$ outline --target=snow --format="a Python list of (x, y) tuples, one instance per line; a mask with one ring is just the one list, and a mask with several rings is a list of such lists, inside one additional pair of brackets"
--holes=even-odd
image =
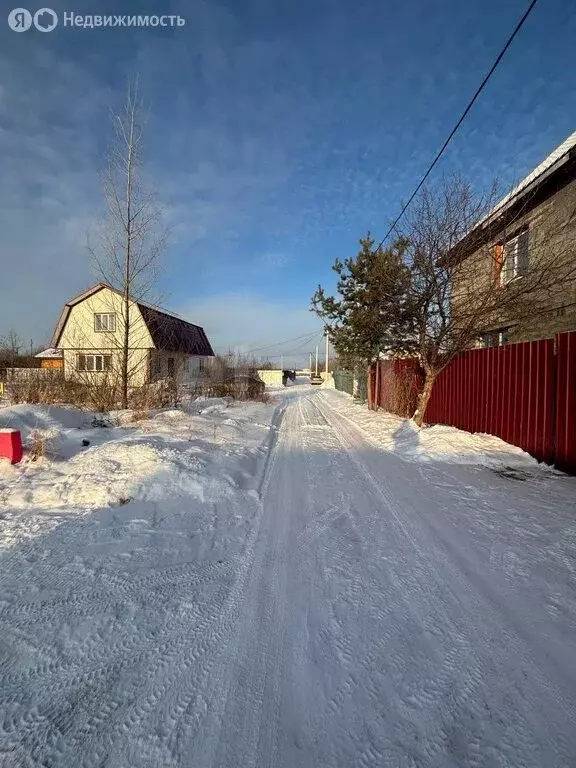
[(414, 423), (381, 410), (375, 411), (368, 410), (367, 405), (359, 406), (345, 393), (337, 392), (331, 403), (341, 416), (351, 419), (363, 429), (367, 438), (373, 443), (386, 450), (391, 451), (405, 460), (419, 462), (423, 461), (478, 465), (493, 468), (503, 468), (508, 467), (535, 471), (538, 466), (538, 461), (521, 449), (507, 443), (495, 436), (477, 433), (473, 434), (445, 425), (425, 426), (419, 429)]
[[(69, 459), (50, 457), (6, 470), (0, 481), (0, 526), (10, 531), (0, 555), (0, 754), (8, 766), (145, 766), (327, 768), (402, 766), (444, 768), (511, 766), (558, 768), (576, 764), (576, 504), (576, 480), (542, 469), (509, 447), (453, 431), (421, 430), (417, 451), (405, 424), (366, 411), (337, 392), (299, 384), (277, 393), (275, 405), (208, 403), (201, 414), (166, 409), (141, 422), (94, 429), (81, 411), (18, 407), (1, 413), (2, 421), (54, 430)], [(91, 441), (87, 450), (77, 447), (86, 434)], [(34, 500), (26, 506), (22, 484)]]
[[(203, 398), (180, 409), (154, 411), (151, 418), (135, 423), (132, 412), (96, 414), (69, 407), (17, 405), (0, 409), (0, 425), (21, 430), (25, 449), (36, 439), (45, 440), (45, 456), (35, 462), (26, 457), (20, 465), (10, 465), (7, 460), (0, 460), (0, 500), (6, 509), (0, 530), (0, 543), (13, 543), (22, 537), (45, 532), (62, 520), (61, 510), (73, 510), (75, 514), (82, 515), (99, 508), (141, 501), (145, 502), (184, 498), (207, 503), (222, 499), (236, 490), (233, 468), (238, 464), (238, 451), (252, 460), (264, 461), (264, 450), (261, 445), (270, 426), (266, 423), (245, 427), (255, 414), (269, 414), (272, 408), (255, 404), (238, 409), (233, 407), (231, 398)], [(221, 444), (227, 445), (223, 458), (214, 453)], [(231, 452), (230, 472), (225, 458)]]
[(55, 348), (48, 348), (35, 355), (36, 358), (51, 359), (63, 359), (63, 354), (62, 350)]

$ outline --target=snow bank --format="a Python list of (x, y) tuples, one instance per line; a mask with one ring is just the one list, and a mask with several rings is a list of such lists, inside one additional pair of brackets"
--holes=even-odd
[(60, 523), (63, 515), (81, 516), (99, 508), (139, 503), (165, 503), (175, 499), (186, 499), (185, 506), (191, 513), (196, 506), (216, 503), (240, 491), (255, 495), (259, 470), (265, 459), (265, 442), (271, 430), (272, 406), (259, 403), (235, 404), (228, 398), (209, 398), (191, 404), (185, 409), (166, 409), (153, 412), (150, 417), (136, 423), (128, 421), (131, 413), (124, 413), (121, 421), (114, 413), (104, 418), (74, 408), (20, 405), (6, 407), (0, 411), (0, 426), (21, 429), (25, 446), (30, 447), (34, 431), (46, 441), (46, 454), (34, 462), (27, 453), (19, 465), (10, 465), (7, 460), (0, 460), (0, 547), (24, 536), (35, 535)]
[(58, 431), (65, 429), (81, 428), (88, 425), (95, 416), (95, 414), (82, 411), (76, 408), (63, 406), (50, 406), (23, 404), (8, 406), (0, 410), (0, 428), (20, 429), (25, 440), (34, 429), (58, 429)]
[(419, 429), (411, 422), (383, 411), (369, 411), (367, 406), (354, 403), (349, 395), (336, 391), (321, 394), (333, 409), (362, 428), (371, 441), (408, 461), (441, 462), (482, 466), (497, 469), (509, 467), (516, 468), (534, 469), (539, 466), (537, 460), (521, 449), (491, 435), (466, 432), (453, 427), (442, 425), (427, 426)]

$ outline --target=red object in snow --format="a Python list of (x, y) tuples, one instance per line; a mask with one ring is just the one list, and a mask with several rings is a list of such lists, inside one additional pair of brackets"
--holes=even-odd
[(0, 457), (4, 457), (9, 458), (12, 464), (20, 462), (23, 455), (21, 435), (21, 431), (14, 429), (0, 429)]

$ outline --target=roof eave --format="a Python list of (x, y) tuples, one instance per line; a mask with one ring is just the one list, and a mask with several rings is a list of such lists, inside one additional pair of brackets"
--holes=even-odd
[(557, 189), (553, 188), (546, 194), (543, 199), (556, 193), (561, 189), (576, 179), (576, 148), (572, 147), (551, 165), (515, 194), (504, 199), (458, 243), (446, 254), (444, 262), (453, 261), (458, 262), (466, 258), (499, 234), (510, 224), (506, 217), (514, 208), (522, 205), (523, 201), (529, 201), (522, 211), (523, 216), (543, 201), (536, 196), (548, 181), (552, 183), (555, 176), (559, 176), (566, 169), (568, 162), (573, 163), (573, 168), (568, 168), (567, 177)]

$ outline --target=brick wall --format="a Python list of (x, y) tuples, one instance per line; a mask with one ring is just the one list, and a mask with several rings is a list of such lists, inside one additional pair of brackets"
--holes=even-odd
[[(572, 258), (576, 269), (576, 179), (525, 214), (515, 218), (514, 222), (498, 233), (488, 247), (484, 246), (466, 259), (466, 266), (463, 270), (467, 291), (462, 289), (457, 273), (454, 278), (452, 307), (456, 317), (460, 295), (464, 304), (472, 282), (481, 290), (482, 283), (493, 278), (493, 256), (496, 243), (512, 237), (525, 226), (529, 227), (530, 265), (558, 260), (558, 254)], [(528, 312), (523, 311), (521, 319), (503, 316), (496, 317), (490, 328), (511, 326), (509, 341), (514, 342), (548, 338), (559, 332), (576, 330), (576, 279), (564, 281), (551, 291), (541, 292), (530, 298)]]

